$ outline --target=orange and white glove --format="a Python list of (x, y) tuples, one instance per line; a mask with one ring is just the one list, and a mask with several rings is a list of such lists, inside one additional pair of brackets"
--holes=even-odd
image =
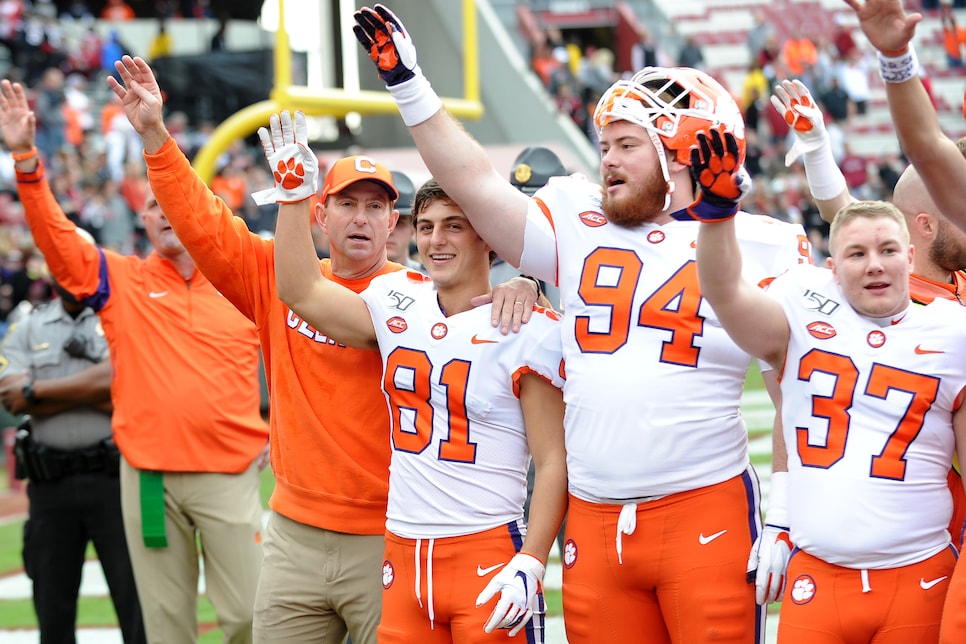
[(258, 135), (275, 181), (275, 187), (251, 194), (257, 205), (264, 205), (274, 203), (294, 203), (306, 200), (316, 195), (318, 190), (319, 170), (317, 156), (308, 148), (308, 138), (305, 114), (301, 111), (295, 112), (294, 123), (290, 112), (284, 111), (279, 114), (272, 114), (270, 118), (270, 130), (263, 127), (259, 128)]
[(684, 218), (684, 213), (692, 218), (702, 222), (718, 222), (730, 219), (738, 212), (741, 199), (749, 192), (752, 186), (751, 177), (742, 165), (742, 155), (736, 138), (732, 132), (724, 131), (719, 128), (713, 128), (706, 132), (697, 132), (696, 143), (691, 150), (690, 172), (698, 190), (697, 199), (684, 211), (679, 211), (672, 216)]
[(806, 86), (801, 81), (797, 80), (784, 80), (775, 87), (771, 100), (772, 105), (785, 119), (795, 136), (795, 141), (785, 156), (785, 163), (788, 167), (803, 154), (817, 149), (830, 138), (825, 126), (823, 114), (816, 104)]
[(752, 547), (747, 567), (747, 577), (749, 583), (755, 582), (756, 602), (760, 605), (765, 605), (781, 599), (787, 580), (787, 568), (793, 547), (789, 535), (787, 505), (788, 485), (787, 472), (775, 472), (772, 476), (767, 523)]
[(514, 636), (523, 629), (532, 617), (534, 601), (545, 573), (545, 565), (537, 558), (529, 554), (521, 552), (513, 557), (502, 570), (492, 578), (476, 600), (476, 606), (479, 607), (491, 600), (499, 592), (500, 598), (484, 625), (484, 631), (489, 633), (498, 628), (509, 629), (508, 636)]
[(805, 85), (797, 80), (785, 80), (776, 86), (771, 101), (775, 109), (783, 115), (795, 136), (795, 141), (785, 156), (785, 163), (788, 167), (801, 156), (812, 196), (820, 200), (829, 200), (838, 197), (847, 187), (846, 181), (833, 156), (830, 137), (825, 125), (823, 115)]
[(441, 109), (442, 103), (418, 65), (416, 50), (408, 31), (393, 12), (380, 3), (371, 8), (363, 7), (353, 14), (356, 23), (353, 27), (354, 34), (375, 65), (379, 76), (385, 82), (396, 103), (406, 126), (414, 126), (428, 119)]

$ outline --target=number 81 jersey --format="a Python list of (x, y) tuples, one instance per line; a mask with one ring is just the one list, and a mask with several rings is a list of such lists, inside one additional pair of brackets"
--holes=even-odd
[(432, 538), (458, 536), (483, 531), (522, 518), (526, 491), (526, 477), (530, 456), (519, 396), (519, 377), (532, 373), (562, 388), (559, 315), (539, 308), (518, 333), (503, 334), (491, 325), (489, 304), (446, 317), (441, 310), (433, 282), (418, 273), (401, 271), (374, 278), (362, 295), (370, 310), (384, 366), (383, 384), (392, 417), (392, 448), (386, 529), (404, 538)]
[[(608, 222), (601, 209), (600, 187), (576, 175), (552, 180), (531, 199), (521, 270), (559, 285), (564, 313), (562, 342), (566, 368), (566, 437), (570, 491), (582, 499), (599, 502), (617, 502), (670, 494), (718, 483), (740, 474), (748, 466), (747, 431), (739, 411), (740, 398), (750, 358), (731, 341), (700, 294), (695, 259), (698, 222), (679, 221), (628, 228)], [(767, 217), (738, 213), (736, 225), (742, 251), (744, 277), (753, 283), (761, 283), (800, 263), (811, 263), (810, 248), (802, 228)]]

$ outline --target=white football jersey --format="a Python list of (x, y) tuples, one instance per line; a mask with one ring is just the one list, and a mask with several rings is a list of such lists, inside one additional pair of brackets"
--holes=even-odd
[[(594, 502), (620, 502), (670, 494), (718, 483), (744, 472), (748, 464), (746, 428), (738, 407), (750, 358), (732, 342), (699, 292), (694, 248), (699, 224), (691, 220), (624, 228), (608, 222), (602, 213), (600, 187), (576, 175), (552, 180), (531, 199), (521, 271), (559, 285), (563, 310), (563, 348), (566, 367), (565, 393), (569, 488), (577, 497)], [(743, 256), (744, 277), (756, 284), (773, 277), (799, 263), (810, 263), (810, 248), (802, 228), (767, 217), (739, 213), (736, 220)]]
[(441, 312), (434, 283), (419, 273), (401, 271), (374, 278), (362, 295), (370, 310), (384, 364), (383, 384), (392, 417), (392, 437), (387, 530), (404, 538), (437, 538), (475, 533), (521, 519), (526, 495), (526, 478), (530, 457), (519, 398), (518, 378), (532, 372), (562, 388), (563, 384), (559, 315), (539, 308), (517, 334), (502, 335), (490, 322), (490, 306), (484, 306), (447, 317)]
[(939, 299), (927, 306), (912, 304), (906, 312), (886, 321), (862, 317), (850, 306), (828, 270), (812, 266), (799, 268), (774, 281), (768, 292), (782, 304), (790, 325), (790, 341), (781, 377), (783, 430), (788, 452), (789, 478), (789, 518), (792, 542), (801, 549), (832, 564), (853, 568), (879, 569), (909, 565), (927, 559), (949, 544), (948, 524), (953, 506), (946, 482), (956, 444), (951, 418), (966, 380), (966, 311), (957, 302)]

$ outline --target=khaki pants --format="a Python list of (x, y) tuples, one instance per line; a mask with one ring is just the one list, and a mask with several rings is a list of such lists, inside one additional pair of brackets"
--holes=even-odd
[(293, 521), (277, 513), (271, 513), (264, 541), (264, 561), (259, 580), (255, 604), (254, 635), (255, 642), (275, 644), (340, 644), (349, 632), (354, 644), (376, 644), (376, 630), (380, 620), (382, 588), (381, 574), (384, 548), (384, 535), (354, 535), (325, 530)]
[(197, 604), (199, 569), (198, 540), (204, 561), (207, 595), (213, 606), (226, 643), (244, 644), (252, 641), (252, 611), (262, 555), (260, 543), (262, 510), (259, 497), (259, 474), (255, 464), (240, 474), (198, 473), (163, 473), (167, 548), (146, 548), (143, 541), (140, 505), (140, 473), (122, 459), (121, 470), (122, 507), (127, 540), (144, 619), (148, 642), (162, 644), (195, 642), (197, 638)]

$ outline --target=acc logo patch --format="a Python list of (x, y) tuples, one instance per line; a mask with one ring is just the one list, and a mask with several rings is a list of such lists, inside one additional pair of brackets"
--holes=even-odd
[(447, 326), (443, 323), (438, 323), (433, 325), (431, 329), (431, 336), (435, 339), (439, 340), (446, 336), (448, 332)]
[(386, 324), (390, 331), (397, 334), (407, 330), (408, 326), (405, 320), (402, 317), (396, 316), (386, 321)]
[(395, 578), (393, 564), (388, 560), (384, 560), (382, 570), (382, 581), (384, 589), (389, 589), (392, 585)]
[(591, 211), (585, 211), (578, 215), (579, 219), (588, 227), (600, 227), (607, 223), (606, 219), (602, 214)]
[(569, 539), (564, 543), (563, 562), (564, 568), (572, 568), (577, 559), (577, 547), (575, 542), (573, 539)]
[(814, 579), (811, 576), (803, 574), (795, 579), (789, 592), (792, 600), (795, 604), (801, 605), (809, 603), (814, 597), (817, 591)]
[(807, 325), (808, 332), (814, 337), (818, 339), (829, 339), (835, 336), (837, 334), (833, 326), (825, 322), (816, 321)]
[(656, 244), (660, 243), (664, 241), (666, 237), (664, 231), (651, 231), (647, 236), (647, 240), (649, 243)]
[(878, 348), (884, 345), (886, 341), (886, 336), (882, 331), (878, 330), (874, 330), (869, 333), (867, 337), (867, 341), (870, 346), (874, 348)]

